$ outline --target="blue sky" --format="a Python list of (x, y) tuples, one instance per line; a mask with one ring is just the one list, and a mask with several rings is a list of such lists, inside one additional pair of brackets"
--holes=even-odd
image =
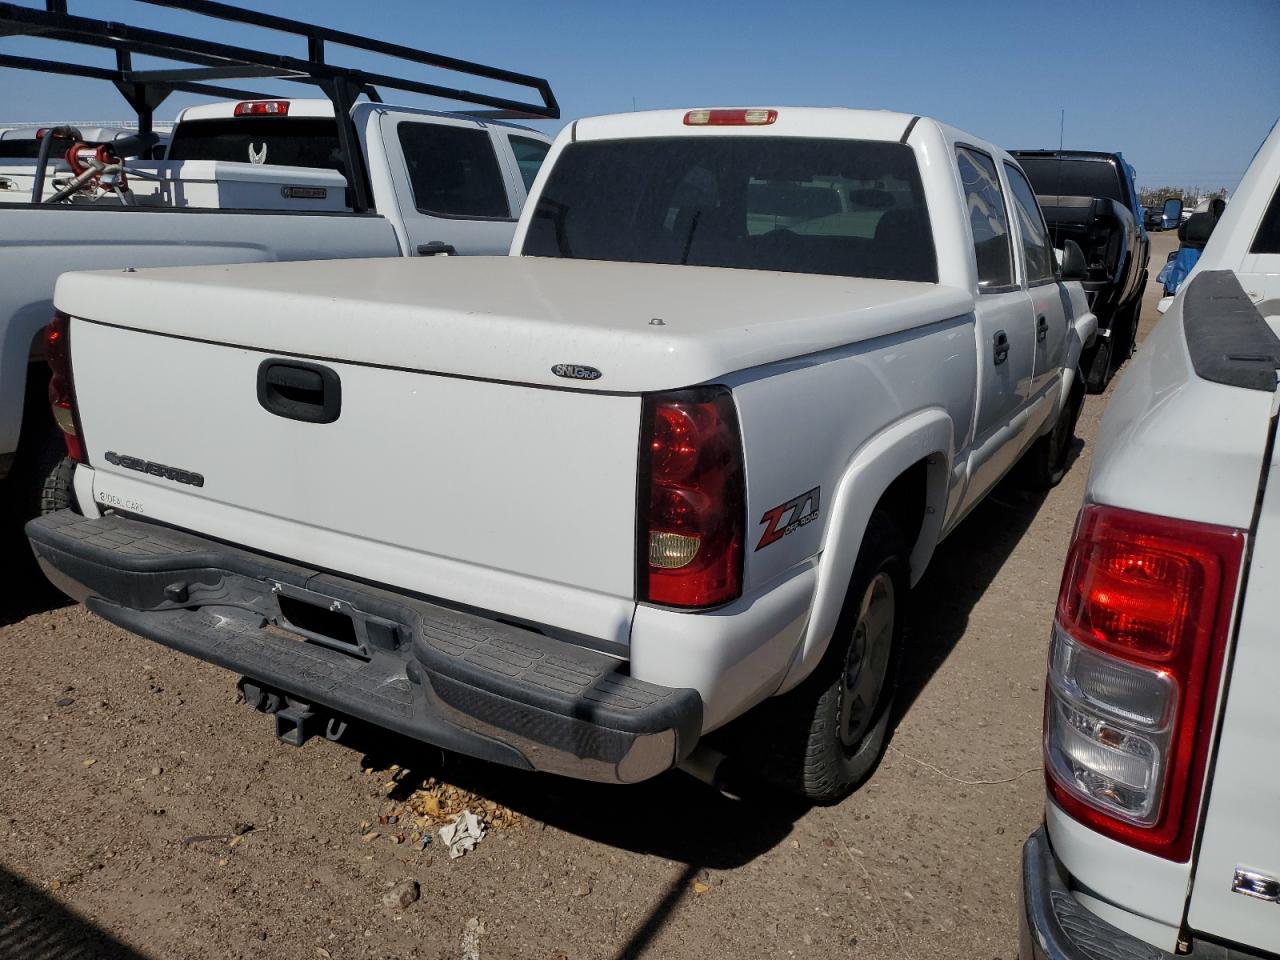
[[(1280, 111), (1280, 0), (1022, 0), (879, 0), (875, 2), (649, 1), (628, 3), (386, 0), (235, 1), (261, 10), (547, 77), (556, 91), (565, 118), (658, 107), (730, 104), (879, 106), (933, 116), (1012, 149), (1057, 146), (1060, 109), (1065, 109), (1065, 144), (1072, 148), (1121, 150), (1138, 170), (1140, 183), (1233, 187)], [(123, 101), (109, 84), (0, 69), (0, 122), (118, 119), (129, 115)], [(299, 42), (275, 33), (211, 22), (191, 15), (123, 0), (68, 0), (71, 12), (288, 53), (303, 53)], [(28, 38), (0, 38), (0, 53), (52, 56), (55, 45)], [(174, 96), (156, 112), (164, 120), (193, 98)], [(335, 61), (394, 69), (340, 50)], [(299, 86), (257, 83), (253, 89), (301, 94)], [(84, 61), (110, 65), (110, 54), (89, 50)]]

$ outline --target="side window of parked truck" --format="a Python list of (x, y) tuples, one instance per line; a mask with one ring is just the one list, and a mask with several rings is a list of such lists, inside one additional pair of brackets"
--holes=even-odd
[(511, 136), (509, 140), (516, 162), (526, 190), (529, 190), (550, 148), (548, 143), (527, 137)]
[(426, 123), (402, 122), (397, 127), (398, 137), (404, 154), (416, 208), (423, 213), (451, 217), (501, 219), (511, 216), (504, 183), (491, 137), (485, 129)]
[(1010, 244), (1008, 220), (995, 162), (988, 155), (965, 146), (957, 146), (956, 155), (973, 236), (980, 289), (988, 290), (1006, 287), (1013, 283), (1012, 253)]
[(1273, 196), (1263, 217), (1250, 249), (1251, 254), (1280, 254), (1280, 187)]
[(1054, 255), (1048, 231), (1034, 193), (1023, 174), (1015, 167), (1006, 162), (1005, 169), (1013, 200), (1013, 208), (1018, 221), (1028, 285), (1052, 281), (1055, 277)]

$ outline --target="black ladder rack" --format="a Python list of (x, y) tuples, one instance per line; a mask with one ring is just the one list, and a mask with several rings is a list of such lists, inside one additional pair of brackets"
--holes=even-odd
[[(317, 85), (333, 103), (340, 147), (351, 175), (352, 206), (358, 213), (370, 209), (368, 179), (350, 111), (360, 94), (381, 103), (380, 88), (431, 96), (486, 109), (460, 112), (488, 119), (558, 119), (561, 111), (548, 81), (542, 78), (255, 11), (212, 0), (137, 0), (133, 2), (181, 10), (210, 18), (268, 29), (306, 39), (306, 58), (273, 53), (119, 23), (76, 16), (67, 11), (67, 0), (45, 0), (44, 10), (0, 1), (0, 37), (26, 35), (115, 51), (116, 70), (74, 62), (0, 54), (0, 67), (105, 80), (114, 84), (136, 112), (140, 134), (151, 133), (155, 108), (175, 91), (228, 99), (275, 99), (265, 95), (211, 81), (270, 78)], [(525, 88), (537, 98), (526, 101), (333, 64), (326, 59), (327, 42), (441, 70)], [(192, 64), (188, 67), (135, 71), (131, 60), (134, 53)]]

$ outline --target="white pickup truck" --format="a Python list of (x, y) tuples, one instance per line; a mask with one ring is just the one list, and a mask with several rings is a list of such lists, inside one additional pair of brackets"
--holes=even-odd
[(1280, 458), (1275, 454), (1280, 408), (1280, 132), (1278, 125), (1263, 144), (1189, 278), (1115, 389), (1100, 431), (1085, 499), (1067, 560), (1051, 641), (1044, 744), (1048, 789), (1045, 822), (1023, 848), (1022, 960), (1192, 957), (1242, 960), (1280, 955), (1280, 765), (1276, 761), (1280, 651)]
[(678, 765), (707, 768), (700, 738), (761, 704), (773, 715), (755, 746), (769, 774), (820, 802), (840, 799), (872, 769), (886, 737), (908, 595), (940, 540), (1020, 459), (1036, 484), (1061, 478), (1083, 391), (1076, 360), (1096, 328), (1079, 283), (1062, 281), (1032, 189), (1008, 153), (933, 120), (890, 112), (782, 107), (651, 112), (578, 120), (562, 131), (536, 181), (508, 257), (275, 264), (63, 275), (58, 284), (53, 377), (83, 513), (57, 512), (26, 528), (42, 566), (56, 584), (113, 623), (243, 674), (249, 702), (276, 713), (279, 734), (295, 740), (354, 716), (469, 755), (581, 777), (631, 783)]
[[(58, 477), (61, 441), (45, 428), (43, 330), (51, 315), (56, 277), (68, 270), (363, 257), (502, 253), (508, 248), (533, 175), (550, 143), (541, 133), (513, 124), (368, 102), (357, 103), (352, 112), (369, 174), (372, 210), (351, 213), (341, 163), (333, 105), (327, 99), (214, 103), (184, 110), (175, 126), (165, 161), (126, 160), (132, 205), (122, 205), (110, 191), (95, 192), (92, 200), (29, 204), (35, 160), (10, 160), (0, 166), (0, 175), (15, 188), (0, 192), (0, 272), (7, 278), (0, 290), (0, 477), (16, 466), (26, 515), (65, 504), (66, 492)], [(68, 172), (49, 177), (49, 190)], [(271, 114), (255, 112), (269, 103)]]

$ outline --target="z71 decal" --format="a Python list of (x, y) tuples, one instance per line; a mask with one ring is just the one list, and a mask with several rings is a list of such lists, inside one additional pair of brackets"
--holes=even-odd
[(757, 551), (792, 533), (796, 530), (816, 520), (819, 514), (820, 487), (815, 487), (805, 493), (767, 511), (759, 522), (768, 525), (755, 549)]

